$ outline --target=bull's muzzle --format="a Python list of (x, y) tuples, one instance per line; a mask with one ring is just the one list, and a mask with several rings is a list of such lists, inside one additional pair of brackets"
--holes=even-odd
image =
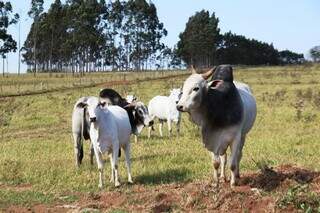
[(177, 105), (177, 107), (176, 107), (178, 111), (183, 112), (183, 106), (181, 105)]
[(97, 119), (95, 118), (97, 117), (92, 117), (91, 119), (90, 117), (90, 122), (94, 123), (94, 121), (95, 123)]

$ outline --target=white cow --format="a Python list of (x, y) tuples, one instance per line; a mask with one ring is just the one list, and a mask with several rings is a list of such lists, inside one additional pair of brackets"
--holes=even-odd
[[(229, 146), (231, 147), (231, 160), (230, 164), (231, 174), (231, 179), (230, 183), (233, 187), (239, 177), (239, 166), (242, 155), (242, 151), (247, 133), (249, 132), (253, 125), (256, 117), (256, 102), (248, 85), (241, 83), (233, 83), (233, 71), (231, 65), (220, 65), (215, 70), (213, 69), (204, 74), (197, 74), (194, 68), (192, 74), (184, 83), (183, 90), (183, 94), (178, 104), (177, 109), (184, 112), (188, 112), (192, 121), (201, 127), (202, 139), (205, 147), (212, 153), (214, 172), (214, 179), (218, 184), (218, 169), (221, 163), (221, 173), (220, 178), (225, 179), (226, 151)], [(212, 81), (208, 83), (207, 80), (212, 74), (215, 71)]]
[[(168, 126), (169, 137), (171, 135), (172, 129), (171, 125), (172, 121), (176, 123), (178, 135), (180, 132), (181, 113), (177, 110), (176, 106), (181, 96), (181, 90), (180, 88), (178, 89), (174, 89), (170, 91), (170, 95), (168, 96), (157, 96), (151, 99), (148, 106), (149, 111), (149, 115), (150, 115), (152, 120), (153, 120), (158, 117), (159, 121), (159, 128), (160, 136), (162, 137), (163, 135), (162, 130), (163, 122), (166, 121)], [(149, 127), (148, 132), (148, 138), (150, 138), (151, 134), (152, 127)]]
[(128, 115), (126, 111), (122, 108), (118, 106), (104, 106), (107, 104), (104, 102), (100, 102), (98, 98), (94, 97), (87, 97), (82, 99), (77, 103), (77, 107), (82, 108), (86, 108), (89, 114), (90, 126), (89, 132), (94, 151), (96, 158), (99, 171), (99, 186), (101, 189), (104, 185), (104, 177), (103, 172), (104, 162), (102, 156), (104, 153), (108, 153), (110, 155), (110, 159), (112, 170), (111, 177), (111, 181), (114, 182), (115, 186), (120, 186), (118, 175), (118, 158), (119, 148), (123, 148), (125, 152), (126, 163), (128, 175), (128, 182), (132, 183), (131, 171), (130, 154), (130, 141), (131, 127)]

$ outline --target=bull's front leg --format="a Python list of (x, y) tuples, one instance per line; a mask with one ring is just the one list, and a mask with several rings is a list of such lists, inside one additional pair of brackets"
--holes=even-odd
[(96, 157), (98, 169), (99, 171), (99, 183), (98, 187), (101, 189), (103, 188), (104, 184), (104, 171), (103, 173), (104, 162), (102, 156), (102, 155), (98, 149), (94, 146), (93, 145), (94, 152)]
[(115, 187), (117, 187), (121, 185), (119, 180), (118, 171), (118, 161), (119, 147), (119, 143), (118, 141), (116, 142), (115, 143), (113, 147), (112, 158), (112, 169), (114, 173), (114, 177)]
[(168, 131), (169, 138), (171, 136), (172, 132), (172, 128), (171, 121), (172, 123), (171, 119), (167, 119)]
[(220, 176), (220, 180), (224, 182), (226, 182), (225, 167), (226, 167), (227, 159), (227, 154), (225, 153), (224, 155), (220, 155), (221, 171)]
[(92, 167), (93, 164), (94, 150), (94, 149), (92, 141), (90, 144), (90, 163)]
[(211, 153), (213, 165), (213, 174), (214, 186), (218, 187), (217, 186), (219, 185), (218, 170), (220, 165), (220, 161), (219, 156), (215, 154), (212, 151)]
[(177, 134), (180, 135), (180, 128), (181, 118), (179, 118), (177, 123), (176, 126), (177, 130)]
[(163, 122), (164, 121), (160, 120), (159, 125), (159, 129), (160, 137), (163, 137), (162, 126), (163, 126)]
[(150, 139), (151, 135), (152, 127), (148, 127), (148, 139)]
[(131, 167), (130, 152), (131, 147), (130, 146), (130, 142), (128, 142), (128, 144), (124, 147), (125, 151), (125, 157), (127, 169), (128, 177), (128, 183), (132, 184), (133, 183), (131, 173)]
[(239, 165), (239, 161), (241, 154), (241, 136), (239, 133), (235, 138), (235, 139), (232, 144), (231, 149), (231, 158), (230, 162), (231, 178), (230, 183), (231, 187), (232, 187), (236, 186), (238, 178)]

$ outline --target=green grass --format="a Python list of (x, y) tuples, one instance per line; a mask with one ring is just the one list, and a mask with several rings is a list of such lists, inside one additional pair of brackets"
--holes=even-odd
[[(32, 203), (48, 203), (56, 201), (56, 197), (64, 194), (98, 192), (98, 174), (96, 166), (91, 167), (89, 163), (89, 145), (85, 143), (85, 156), (84, 163), (78, 171), (75, 167), (73, 152), (73, 144), (71, 136), (71, 114), (74, 103), (79, 97), (89, 95), (97, 95), (102, 86), (93, 88), (65, 91), (32, 96), (0, 99), (0, 197), (0, 205), (5, 206), (11, 204), (24, 205)], [(284, 164), (294, 164), (314, 170), (319, 171), (320, 167), (319, 143), (320, 133), (320, 67), (284, 67), (240, 68), (235, 70), (235, 79), (248, 83), (252, 88), (258, 104), (258, 116), (254, 127), (247, 138), (241, 163), (241, 172), (257, 171), (255, 162), (266, 160), (272, 166)], [(180, 183), (211, 179), (212, 168), (210, 155), (203, 147), (201, 142), (198, 128), (190, 122), (187, 114), (183, 114), (182, 129), (182, 134), (178, 137), (175, 132), (172, 138), (159, 138), (158, 131), (153, 132), (153, 137), (148, 141), (145, 129), (138, 143), (132, 143), (132, 173), (135, 183), (150, 187), (165, 183)], [(181, 86), (186, 77), (140, 83), (126, 86), (115, 86), (114, 88), (122, 93), (126, 90), (137, 95), (145, 104), (153, 97), (160, 94), (167, 95), (171, 87)], [(23, 193), (11, 191), (1, 187), (1, 185), (8, 186), (19, 186), (19, 184), (30, 184), (32, 189)], [(120, 173), (122, 182), (126, 181), (126, 172), (123, 158), (120, 160)], [(106, 179), (110, 174), (110, 166), (106, 163)], [(114, 190), (113, 186), (107, 182), (106, 190)], [(303, 106), (298, 109), (296, 103), (303, 100)], [(125, 184), (121, 190), (131, 190)], [(297, 110), (301, 110), (301, 117), (297, 117)], [(1, 78), (0, 83), (7, 81)], [(168, 135), (165, 127), (164, 135)], [(10, 92), (14, 94), (13, 88)]]

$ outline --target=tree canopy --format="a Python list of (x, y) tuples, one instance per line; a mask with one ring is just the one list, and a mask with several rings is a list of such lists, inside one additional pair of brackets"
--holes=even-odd
[(39, 70), (68, 70), (84, 72), (86, 71), (103, 70), (108, 66), (117, 70), (128, 70), (133, 69), (138, 70), (151, 68), (156, 62), (157, 56), (162, 54), (162, 51), (166, 49), (161, 39), (168, 34), (163, 24), (159, 21), (155, 5), (144, 0), (114, 1), (107, 3), (103, 0), (68, 0), (63, 5), (60, 0), (55, 0), (48, 11), (44, 13), (30, 12), (37, 10), (31, 9), (29, 14), (35, 14), (39, 15), (38, 19), (34, 21), (24, 45), (24, 51), (23, 56), (24, 60), (30, 67), (38, 65)]
[(316, 46), (312, 48), (311, 48), (309, 52), (311, 57), (314, 62), (320, 62), (320, 46)]
[(219, 20), (214, 13), (210, 16), (209, 11), (202, 10), (189, 18), (184, 31), (180, 35), (180, 39), (177, 45), (177, 55), (188, 65), (194, 65), (200, 67), (205, 67), (212, 66), (215, 64), (232, 64), (255, 65), (267, 65), (290, 64), (300, 63), (304, 61), (303, 54), (295, 53), (287, 50), (279, 52), (273, 45), (253, 39), (246, 38), (245, 36), (233, 34), (231, 31), (224, 34), (220, 34), (219, 24)]

